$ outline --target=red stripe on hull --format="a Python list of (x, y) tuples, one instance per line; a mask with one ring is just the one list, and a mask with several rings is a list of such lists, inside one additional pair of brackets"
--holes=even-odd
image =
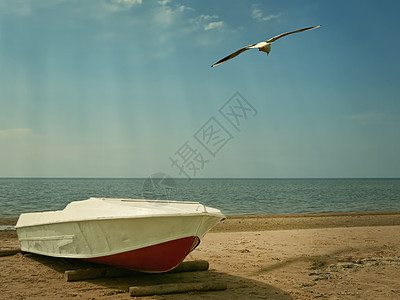
[(84, 260), (121, 267), (139, 271), (156, 272), (165, 272), (170, 270), (179, 265), (190, 252), (198, 245), (200, 241), (198, 237), (194, 237), (192, 236), (162, 243), (138, 249), (111, 255), (86, 259)]

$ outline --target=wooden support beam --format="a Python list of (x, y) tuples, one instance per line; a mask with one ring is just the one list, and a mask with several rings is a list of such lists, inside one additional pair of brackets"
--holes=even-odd
[(159, 295), (175, 293), (183, 293), (195, 291), (215, 291), (224, 290), (228, 287), (225, 282), (194, 282), (190, 283), (165, 284), (149, 286), (134, 286), (129, 288), (129, 292), (131, 297), (142, 296)]
[(64, 273), (64, 277), (67, 282), (76, 281), (80, 281), (93, 279), (100, 278), (105, 278), (123, 277), (130, 276), (135, 273), (130, 270), (120, 268), (112, 267), (105, 267), (101, 268), (92, 268), (72, 270), (66, 270)]
[(21, 252), (22, 251), (18, 248), (16, 249), (6, 249), (0, 250), (0, 257), (3, 256), (9, 256), (14, 255)]
[[(79, 281), (99, 278), (128, 277), (139, 273), (134, 271), (115, 267), (105, 267), (103, 268), (92, 268), (72, 270), (66, 270), (64, 273), (64, 277), (67, 282), (74, 281)], [(183, 272), (200, 271), (204, 271), (208, 270), (209, 266), (208, 262), (204, 260), (200, 260), (196, 261), (192, 261), (182, 262), (179, 266), (172, 270), (168, 272), (174, 273)]]

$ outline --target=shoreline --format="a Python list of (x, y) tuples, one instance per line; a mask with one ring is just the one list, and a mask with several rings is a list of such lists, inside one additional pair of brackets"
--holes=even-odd
[[(382, 226), (393, 226), (400, 225), (400, 211), (382, 211), (380, 212), (345, 212), (323, 213), (289, 214), (274, 215), (266, 214), (257, 214), (251, 215), (247, 214), (241, 215), (227, 215), (225, 219), (215, 226), (210, 232), (232, 232), (255, 231), (283, 230), (306, 229), (349, 227)], [(0, 226), (15, 226), (17, 222), (18, 218), (0, 218)], [(0, 232), (9, 231), (16, 231), (14, 230), (0, 230)]]
[(366, 212), (332, 213), (295, 214), (279, 215), (239, 215), (229, 216), (223, 221), (216, 225), (210, 232), (234, 232), (257, 231), (287, 230), (312, 229), (351, 227), (382, 226), (393, 226), (400, 225), (400, 211), (394, 211), (392, 212)]

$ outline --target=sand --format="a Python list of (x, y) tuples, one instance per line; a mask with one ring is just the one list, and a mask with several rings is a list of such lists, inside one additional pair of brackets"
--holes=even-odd
[[(138, 284), (151, 284), (219, 280), (227, 282), (228, 287), (226, 291), (201, 292), (145, 297), (139, 299), (315, 299), (400, 299), (400, 212), (386, 212), (382, 213), (353, 213), (271, 216), (230, 216), (207, 234), (199, 247), (188, 256), (186, 260), (208, 260), (210, 264), (210, 271), (175, 274), (147, 275), (120, 278), (96, 279), (77, 282), (64, 282), (63, 270), (88, 266), (81, 262), (52, 258), (29, 254), (0, 257), (0, 299), (132, 299), (127, 291), (129, 287)], [(15, 231), (0, 231), (0, 249), (9, 249), (19, 247)], [(16, 220), (0, 220), (0, 225), (14, 225)]]

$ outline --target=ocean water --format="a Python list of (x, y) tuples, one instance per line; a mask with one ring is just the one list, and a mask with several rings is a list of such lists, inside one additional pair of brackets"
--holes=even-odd
[(400, 211), (400, 179), (193, 179), (189, 181), (185, 179), (155, 179), (151, 181), (143, 179), (37, 179), (14, 179), (0, 178), (0, 218), (16, 218), (22, 213), (63, 209), (70, 201), (84, 200), (90, 197), (133, 198), (180, 200), (197, 201), (203, 204), (220, 209), (225, 215), (244, 214), (281, 214), (333, 212), (390, 211)]

